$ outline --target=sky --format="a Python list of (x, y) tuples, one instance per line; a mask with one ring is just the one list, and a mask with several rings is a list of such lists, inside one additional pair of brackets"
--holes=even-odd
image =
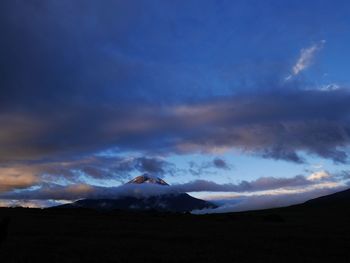
[[(181, 191), (220, 204), (219, 209), (204, 212), (225, 212), (281, 206), (300, 202), (349, 187), (350, 171), (350, 78), (348, 72), (350, 57), (350, 3), (346, 1), (279, 1), (275, 0), (259, 1), (216, 1), (94, 0), (2, 0), (0, 7), (0, 206), (14, 206), (45, 207), (84, 198), (116, 197), (127, 192), (122, 185), (134, 177), (145, 173), (162, 178), (171, 185), (170, 191)], [(158, 189), (144, 189), (146, 194), (159, 193)]]

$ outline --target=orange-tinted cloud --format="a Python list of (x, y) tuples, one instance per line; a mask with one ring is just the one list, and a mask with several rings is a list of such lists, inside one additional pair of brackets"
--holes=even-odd
[(26, 168), (0, 168), (0, 193), (12, 190), (18, 189), (22, 189), (27, 188), (36, 184), (40, 181), (38, 176), (35, 175), (30, 169)]

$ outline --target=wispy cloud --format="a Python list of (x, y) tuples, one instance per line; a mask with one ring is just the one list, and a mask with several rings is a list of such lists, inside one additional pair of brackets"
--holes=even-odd
[(300, 51), (300, 55), (296, 63), (292, 68), (292, 70), (291, 74), (286, 77), (286, 80), (288, 80), (295, 76), (299, 74), (310, 66), (316, 53), (321, 50), (326, 42), (325, 40), (322, 40), (317, 43), (314, 44), (307, 48), (305, 48)]

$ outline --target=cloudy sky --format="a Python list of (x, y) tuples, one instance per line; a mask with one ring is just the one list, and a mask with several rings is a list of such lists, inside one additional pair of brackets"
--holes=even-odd
[[(348, 72), (350, 60), (350, 2), (340, 1), (211, 1), (73, 0), (2, 0), (0, 7), (0, 205), (47, 206), (87, 197), (115, 197), (130, 190), (119, 186), (136, 176), (145, 173), (160, 177), (172, 185), (170, 190), (188, 192), (195, 196), (222, 204), (220, 211), (234, 211), (286, 205), (347, 188), (350, 175), (350, 80)], [(146, 189), (144, 193), (164, 191), (157, 189)]]

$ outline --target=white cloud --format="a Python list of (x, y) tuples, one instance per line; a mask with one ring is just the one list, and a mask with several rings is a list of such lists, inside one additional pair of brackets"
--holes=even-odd
[(315, 172), (310, 175), (307, 179), (312, 181), (316, 181), (329, 178), (332, 176), (326, 171), (317, 171), (319, 172)]
[(321, 86), (320, 90), (323, 91), (332, 91), (339, 90), (340, 88), (340, 86), (339, 85), (335, 83), (330, 83), (332, 84), (328, 84)]
[(322, 40), (318, 42), (307, 48), (305, 48), (300, 51), (300, 55), (296, 63), (292, 68), (292, 71), (290, 75), (286, 77), (286, 80), (288, 80), (295, 76), (299, 74), (303, 71), (310, 66), (316, 53), (321, 50), (326, 42), (325, 40)]

